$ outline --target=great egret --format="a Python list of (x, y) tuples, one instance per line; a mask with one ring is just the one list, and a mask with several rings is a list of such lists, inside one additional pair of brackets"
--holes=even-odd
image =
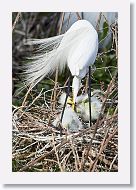
[(88, 72), (90, 64), (91, 65), (94, 63), (97, 55), (98, 47), (98, 35), (92, 24), (85, 20), (79, 20), (73, 24), (66, 33), (56, 36), (50, 38), (42, 39), (31, 39), (27, 41), (27, 45), (37, 45), (37, 54), (29, 58), (31, 62), (24, 67), (24, 73), (26, 77), (25, 80), (27, 86), (31, 85), (31, 89), (40, 81), (46, 76), (53, 73), (58, 66), (59, 71), (59, 75), (63, 70), (66, 65), (67, 65), (73, 77), (72, 87), (73, 99), (73, 108), (74, 110), (75, 102), (80, 86), (81, 80)]

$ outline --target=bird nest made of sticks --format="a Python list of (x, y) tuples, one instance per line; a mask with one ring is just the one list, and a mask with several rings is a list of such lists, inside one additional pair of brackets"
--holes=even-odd
[[(49, 109), (52, 106), (47, 103), (42, 105), (42, 106), (35, 103), (30, 106), (26, 106), (22, 107), (14, 108), (13, 113), (13, 168), (12, 166), (13, 171), (44, 172), (55, 172), (59, 171), (66, 172), (82, 171), (86, 172), (90, 171), (101, 172), (103, 171), (108, 172), (118, 171), (118, 121), (116, 111), (111, 115), (104, 114), (95, 121), (90, 128), (87, 122), (83, 124), (87, 127), (82, 129), (77, 132), (71, 133), (64, 129), (63, 128), (62, 135), (60, 135), (60, 128), (55, 128), (52, 123), (56, 116), (62, 109), (57, 104), (54, 110)], [(102, 108), (106, 109), (105, 104)], [(108, 101), (107, 96), (105, 101)], [(81, 120), (82, 124), (84, 122)]]

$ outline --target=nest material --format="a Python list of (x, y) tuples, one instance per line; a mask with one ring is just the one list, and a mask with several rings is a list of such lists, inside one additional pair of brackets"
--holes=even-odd
[(86, 172), (91, 171), (97, 171), (113, 172), (118, 171), (118, 132), (117, 126), (118, 124), (117, 115), (115, 112), (112, 116), (104, 115), (97, 120), (96, 122), (92, 123), (92, 128), (88, 127), (76, 133), (69, 133), (64, 128), (60, 137), (60, 128), (56, 128), (51, 124), (56, 117), (56, 115), (61, 111), (58, 105), (55, 111), (48, 109), (46, 105), (40, 106), (35, 104), (31, 108), (27, 109), (28, 108), (23, 109), (19, 108), (14, 110), (13, 115), (13, 171), (24, 171), (47, 172), (54, 172), (58, 171), (67, 172), (82, 171)]

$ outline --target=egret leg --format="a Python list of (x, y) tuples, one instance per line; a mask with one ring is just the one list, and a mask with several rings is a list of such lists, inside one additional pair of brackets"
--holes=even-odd
[(89, 66), (89, 74), (88, 87), (89, 85), (88, 92), (89, 105), (89, 109), (90, 121), (90, 128), (91, 126), (91, 66)]
[[(62, 121), (65, 109), (67, 103), (68, 95), (69, 97), (70, 87), (71, 77), (69, 77), (67, 90), (66, 91), (66, 96), (63, 108), (60, 120), (61, 124), (62, 122)], [(62, 127), (60, 125), (60, 135), (62, 135)]]

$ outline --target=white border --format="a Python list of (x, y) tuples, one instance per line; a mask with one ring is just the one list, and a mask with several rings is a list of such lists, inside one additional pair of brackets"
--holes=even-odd
[[(6, 0), (3, 3), (0, 13), (0, 40), (1, 44), (0, 45), (1, 49), (0, 50), (1, 56), (0, 63), (1, 67), (0, 71), (0, 85), (2, 90), (0, 96), (0, 125), (0, 168), (0, 180), (5, 184), (129, 184), (130, 182), (130, 51), (130, 30), (130, 14), (130, 6), (128, 1), (124, 1), (120, 0), (117, 1), (113, 0), (94, 0), (96, 1), (76, 0), (73, 1), (69, 0), (57, 0), (41, 1), (31, 0), (27, 1), (21, 0), (14, 0), (10, 1)], [(119, 90), (119, 172), (114, 173), (107, 172), (99, 173), (95, 172), (91, 173), (80, 173), (76, 172), (68, 173), (53, 173), (49, 172), (37, 173), (26, 172), (18, 173), (12, 173), (11, 159), (12, 145), (11, 141), (12, 137), (11, 126), (12, 126), (11, 121), (12, 116), (11, 113), (12, 104), (11, 83), (12, 73), (11, 75), (12, 67), (12, 30), (11, 16), (13, 11), (20, 12), (39, 12), (46, 11), (50, 12), (52, 11), (56, 12), (61, 11), (65, 12), (69, 11), (80, 12), (84, 11), (91, 12), (118, 12), (119, 30)]]

